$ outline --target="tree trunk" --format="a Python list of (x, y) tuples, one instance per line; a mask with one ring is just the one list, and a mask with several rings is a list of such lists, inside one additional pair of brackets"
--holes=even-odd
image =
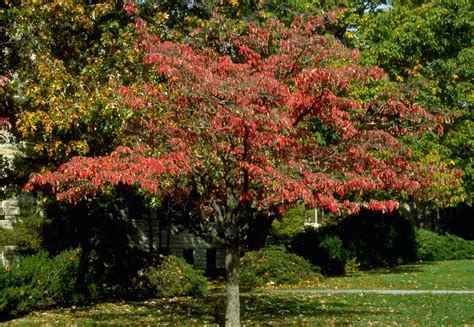
[(227, 298), (226, 302), (226, 306), (225, 327), (240, 327), (240, 309), (239, 286), (238, 278), (239, 262), (239, 258), (240, 254), (239, 247), (232, 247), (227, 250), (225, 265), (226, 265), (226, 294)]

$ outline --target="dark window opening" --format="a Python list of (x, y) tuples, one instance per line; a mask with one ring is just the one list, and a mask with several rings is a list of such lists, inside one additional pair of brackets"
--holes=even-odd
[(216, 261), (216, 257), (217, 257), (215, 248), (211, 248), (206, 250), (206, 272), (208, 275), (212, 275), (216, 274), (216, 267), (217, 269)]
[(93, 5), (98, 4), (105, 1), (101, 0), (86, 0), (85, 3), (85, 5)]
[(184, 249), (183, 252), (183, 257), (187, 263), (191, 264), (192, 266), (194, 263), (194, 249)]

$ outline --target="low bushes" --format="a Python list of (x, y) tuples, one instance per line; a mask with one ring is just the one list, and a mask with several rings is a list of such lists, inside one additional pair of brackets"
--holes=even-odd
[(426, 230), (418, 229), (416, 233), (417, 249), (417, 256), (419, 260), (426, 261), (456, 260), (465, 259), (474, 259), (474, 241), (468, 241), (450, 234), (442, 235)]
[(27, 312), (35, 308), (46, 307), (57, 305), (66, 305), (80, 302), (84, 300), (82, 293), (79, 289), (78, 278), (80, 266), (80, 261), (81, 249), (75, 249), (73, 250), (65, 251), (53, 258), (49, 257), (48, 252), (42, 251), (34, 255), (22, 257), (9, 268), (0, 270), (0, 315), (7, 316), (13, 316)]
[(322, 277), (319, 272), (319, 268), (314, 266), (305, 259), (287, 251), (282, 247), (273, 246), (254, 251), (247, 252), (241, 259), (240, 285), (245, 288), (252, 288), (272, 283), (276, 285), (289, 284), (297, 284), (300, 282), (308, 280), (317, 280)]
[(345, 270), (345, 264), (349, 257), (349, 253), (345, 248), (341, 239), (338, 235), (332, 235), (326, 232), (326, 229), (322, 230), (317, 230), (310, 228), (308, 228), (294, 239), (291, 245), (291, 250), (295, 252), (298, 255), (310, 261), (311, 263), (320, 267), (322, 273), (326, 275), (337, 275), (344, 274)]
[(135, 298), (151, 296), (165, 297), (191, 295), (205, 295), (207, 291), (207, 279), (200, 273), (182, 259), (172, 256), (164, 257), (161, 261), (159, 266), (147, 268), (139, 272), (140, 278), (128, 283), (128, 288), (122, 285), (112, 284), (97, 284), (97, 272), (91, 273), (89, 264), (84, 264), (83, 260), (91, 261), (89, 255), (84, 256), (81, 249), (75, 249), (62, 252), (53, 258), (45, 251), (41, 251), (33, 255), (20, 257), (10, 268), (0, 269), (0, 317), (7, 318), (27, 313), (33, 309), (85, 303), (86, 300), (97, 299), (97, 293), (112, 295), (114, 293), (121, 294), (125, 292), (119, 288), (129, 289), (127, 294), (133, 292)]
[(131, 299), (146, 296), (146, 292), (137, 287), (138, 275), (138, 271), (146, 267), (151, 258), (149, 254), (139, 249), (126, 246), (121, 246), (112, 243), (109, 248), (104, 245), (88, 251), (84, 250), (83, 256), (82, 277), (90, 299), (94, 301)]
[(153, 266), (145, 269), (141, 273), (144, 278), (143, 288), (153, 290), (151, 295), (159, 297), (167, 297), (192, 295), (203, 296), (207, 294), (207, 280), (200, 271), (195, 269), (183, 259), (172, 255), (162, 258), (161, 263), (157, 267)]
[(410, 222), (396, 213), (383, 215), (376, 212), (361, 212), (360, 214), (343, 219), (337, 224), (327, 225), (317, 229), (308, 228), (294, 237), (290, 245), (290, 250), (307, 259), (312, 263), (320, 267), (322, 272), (327, 275), (338, 275), (350, 272), (355, 272), (359, 268), (364, 270), (379, 267), (392, 266), (419, 260), (428, 261), (467, 259), (474, 259), (474, 241), (468, 241), (450, 234), (442, 235), (422, 229), (415, 230)]

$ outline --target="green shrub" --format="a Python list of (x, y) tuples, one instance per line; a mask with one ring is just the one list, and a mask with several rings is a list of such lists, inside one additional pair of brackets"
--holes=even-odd
[(207, 293), (207, 280), (200, 271), (195, 269), (183, 259), (172, 255), (163, 258), (158, 267), (148, 267), (143, 272), (143, 276), (145, 279), (145, 287), (150, 287), (153, 291), (153, 295), (160, 297), (186, 296), (190, 295), (205, 296)]
[(360, 270), (360, 264), (357, 260), (356, 258), (352, 258), (348, 260), (347, 260), (344, 267), (344, 270), (346, 274), (351, 274), (358, 273)]
[(80, 302), (83, 298), (78, 289), (78, 280), (81, 249), (76, 249), (63, 252), (51, 259), (46, 251), (41, 251), (34, 255), (21, 257), (8, 268), (0, 270), (0, 313), (6, 316), (12, 316), (27, 312), (35, 308), (47, 307), (54, 305), (62, 305), (76, 303)]
[(414, 226), (406, 219), (396, 212), (387, 214), (383, 214), (379, 212), (366, 211), (364, 210), (357, 215), (351, 216), (341, 221), (337, 228), (338, 234), (343, 242), (345, 247), (350, 253), (350, 257), (356, 258), (362, 269), (369, 269), (379, 267), (392, 266), (416, 261), (416, 240)]
[[(33, 297), (30, 298), (31, 290), (28, 286), (22, 286), (20, 287), (9, 287), (3, 288), (0, 292), (0, 317), (7, 318), (13, 317), (23, 313), (26, 313), (33, 309), (34, 305), (33, 301), (34, 301)], [(0, 318), (0, 322), (2, 319)]]
[(331, 226), (327, 226), (317, 230), (312, 228), (308, 228), (294, 239), (291, 245), (291, 250), (310, 261), (311, 263), (320, 267), (322, 273), (326, 275), (337, 275), (344, 274), (346, 261), (349, 257), (350, 253), (345, 249), (342, 241)]
[(147, 295), (139, 284), (137, 284), (138, 276), (138, 272), (148, 266), (149, 263), (147, 253), (139, 249), (127, 246), (118, 246), (112, 243), (107, 249), (104, 243), (93, 249), (89, 249), (83, 253), (83, 261), (88, 263), (82, 267), (83, 280), (86, 282), (83, 287), (86, 288), (91, 299), (96, 301), (109, 300), (136, 299)]
[(307, 259), (312, 263), (320, 267), (322, 272), (327, 275), (335, 275), (344, 274), (348, 265), (348, 260), (352, 259), (360, 269), (367, 269), (384, 266), (391, 266), (416, 261), (416, 244), (414, 227), (410, 222), (396, 213), (388, 214), (382, 214), (378, 212), (362, 211), (360, 213), (343, 219), (337, 224), (323, 226), (317, 229), (308, 228), (303, 232), (296, 236), (291, 243), (290, 250)]
[(272, 246), (256, 251), (247, 252), (241, 259), (240, 285), (245, 288), (252, 288), (272, 283), (276, 285), (291, 284), (297, 284), (303, 281), (320, 279), (322, 277), (319, 273), (319, 268), (314, 266), (305, 259), (287, 251), (282, 247)]
[(46, 217), (42, 214), (42, 208), (35, 204), (22, 205), (20, 218), (13, 220), (13, 224), (12, 228), (0, 228), (0, 246), (13, 245), (15, 246), (15, 252), (22, 254), (30, 254), (39, 251), (43, 245), (43, 233), (44, 229), (51, 224), (51, 220)]
[(342, 241), (339, 236), (335, 235), (328, 235), (323, 238), (319, 244), (319, 248), (321, 251), (321, 255), (324, 256), (327, 263), (325, 270), (330, 274), (341, 274), (345, 273), (345, 267), (347, 262), (350, 255), (349, 251), (345, 249)]
[(448, 234), (444, 235), (440, 235), (434, 232), (422, 229), (418, 229), (416, 232), (417, 250), (417, 255), (419, 260), (426, 261), (456, 260), (463, 259), (474, 259), (474, 241), (468, 241), (453, 235)]

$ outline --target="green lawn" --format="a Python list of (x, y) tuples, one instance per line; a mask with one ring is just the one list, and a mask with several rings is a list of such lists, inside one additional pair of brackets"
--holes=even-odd
[[(422, 294), (408, 295), (348, 294), (299, 294), (265, 293), (244, 293), (242, 297), (242, 322), (246, 325), (300, 325), (307, 326), (358, 325), (362, 326), (373, 325), (383, 326), (387, 325), (446, 326), (474, 325), (474, 294)], [(204, 299), (183, 298), (163, 299), (139, 302), (113, 303), (105, 303), (87, 307), (62, 309), (33, 313), (28, 316), (4, 323), (11, 326), (54, 325), (75, 325), (79, 326), (122, 325), (216, 325), (223, 322), (224, 304), (224, 295), (214, 295)], [(387, 269), (361, 273), (356, 276), (332, 278), (326, 279), (320, 287), (338, 289), (348, 288), (367, 289), (451, 289), (455, 290), (474, 289), (474, 260), (465, 260), (404, 266), (388, 270)]]
[(336, 289), (408, 289), (415, 290), (419, 289), (428, 290), (474, 290), (474, 260), (460, 260), (456, 261), (446, 261), (407, 265), (389, 269), (376, 269), (371, 271), (358, 273), (350, 276), (326, 278), (319, 286), (319, 288)]

